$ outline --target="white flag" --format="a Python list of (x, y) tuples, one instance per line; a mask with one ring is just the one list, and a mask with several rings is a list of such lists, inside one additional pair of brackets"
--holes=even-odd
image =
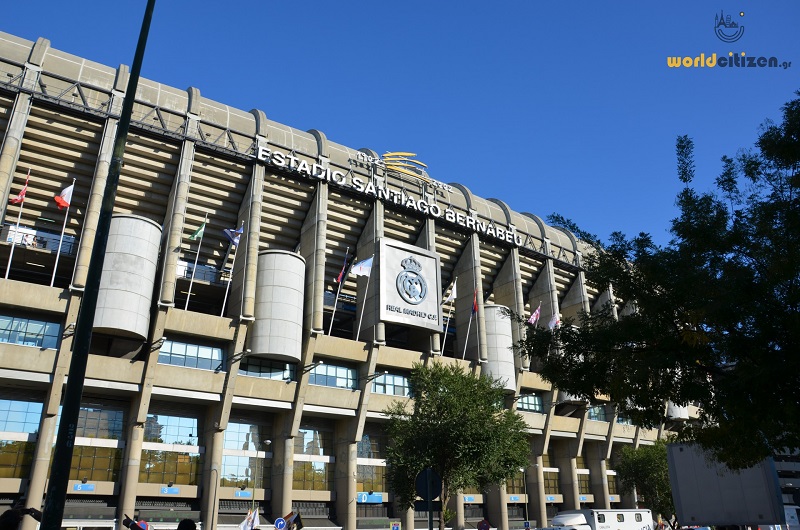
[(442, 304), (446, 304), (450, 302), (456, 298), (457, 294), (457, 290), (455, 281), (454, 281), (451, 288), (450, 293), (447, 297), (442, 303)]
[(370, 276), (373, 260), (373, 256), (367, 259), (359, 262), (354, 265), (351, 270), (351, 273), (357, 277), (360, 276)]
[(558, 316), (558, 313), (554, 313), (547, 327), (551, 330), (559, 326), (560, 322), (560, 320)]

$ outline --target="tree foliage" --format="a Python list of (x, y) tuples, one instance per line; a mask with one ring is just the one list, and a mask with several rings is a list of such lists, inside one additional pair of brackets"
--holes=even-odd
[(654, 445), (642, 445), (637, 448), (630, 446), (624, 446), (615, 465), (615, 469), (621, 492), (630, 493), (635, 489), (644, 506), (656, 514), (668, 517), (675, 513), (669, 477), (666, 442), (662, 440), (657, 440)]
[[(517, 473), (520, 467), (527, 465), (530, 452), (525, 423), (521, 416), (503, 407), (503, 388), (498, 380), (466, 372), (457, 365), (434, 362), (428, 365), (414, 364), (409, 381), (412, 401), (394, 401), (384, 412), (388, 418), (387, 430), (390, 442), (387, 452), (387, 469), (388, 479), (402, 507), (412, 507), (417, 494), (415, 488), (416, 474), (430, 466), (442, 479), (442, 506), (446, 507), (449, 498), (459, 490), (470, 487), (484, 488), (491, 484), (500, 484)], [(440, 528), (444, 529), (447, 518), (444, 508), (440, 513)]]
[(617, 304), (567, 322), (553, 331), (530, 327), (527, 340), (519, 344), (519, 353), (538, 359), (544, 378), (563, 390), (589, 399), (607, 394), (638, 424), (652, 427), (664, 421), (666, 399), (678, 405), (699, 404), (700, 418), (685, 425), (679, 433), (682, 440), (694, 440), (715, 457), (733, 468), (745, 467), (775, 453), (800, 449), (800, 350), (800, 174), (800, 98), (784, 104), (781, 123), (765, 122), (753, 149), (722, 157), (722, 170), (711, 192), (699, 192), (691, 187), (694, 176), (693, 141), (685, 135), (677, 140), (678, 177), (686, 186), (675, 199), (680, 214), (671, 223), (672, 240), (665, 246), (658, 246), (644, 233), (630, 239), (620, 233), (614, 233), (607, 244), (590, 240), (597, 252), (584, 257), (587, 281), (601, 291), (612, 285)]

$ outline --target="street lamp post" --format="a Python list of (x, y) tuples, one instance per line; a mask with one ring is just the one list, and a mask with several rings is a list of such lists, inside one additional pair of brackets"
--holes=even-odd
[(527, 491), (527, 485), (526, 472), (525, 468), (520, 467), (520, 470), (522, 473), (524, 493), (525, 497), (524, 508), (524, 513), (525, 521), (529, 521), (528, 516), (528, 503), (529, 501)]

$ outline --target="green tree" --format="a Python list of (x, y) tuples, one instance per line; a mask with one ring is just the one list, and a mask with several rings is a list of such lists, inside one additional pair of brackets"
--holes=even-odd
[[(639, 496), (643, 499), (642, 504), (653, 512), (654, 516), (660, 514), (671, 519), (674, 509), (668, 470), (666, 441), (658, 440), (652, 445), (642, 445), (637, 448), (630, 446), (623, 447), (615, 464), (620, 490), (625, 493), (633, 492), (634, 488)], [(669, 520), (673, 528), (677, 528), (677, 522)]]
[[(543, 377), (559, 388), (589, 399), (605, 393), (638, 424), (652, 427), (664, 421), (665, 399), (678, 405), (699, 404), (700, 416), (680, 430), (680, 440), (694, 440), (719, 460), (736, 469), (750, 465), (777, 452), (800, 450), (800, 243), (800, 98), (784, 104), (781, 123), (765, 122), (753, 150), (740, 150), (735, 157), (722, 156), (722, 171), (712, 192), (698, 192), (690, 186), (694, 177), (693, 142), (687, 135), (677, 138), (678, 176), (686, 186), (677, 196), (678, 216), (671, 222), (672, 241), (662, 248), (644, 233), (630, 239), (616, 232), (605, 245), (586, 232), (575, 232), (598, 249), (584, 260), (588, 282), (604, 291), (611, 284), (618, 304), (570, 321), (553, 331), (530, 328), (528, 338), (518, 346), (520, 353), (538, 359)], [(550, 222), (574, 228), (568, 221), (557, 217)]]
[(528, 464), (530, 449), (524, 420), (514, 412), (503, 408), (504, 391), (500, 382), (489, 377), (470, 373), (456, 365), (433, 362), (428, 365), (414, 364), (409, 381), (412, 400), (394, 401), (384, 412), (388, 418), (387, 432), (391, 441), (387, 450), (387, 474), (389, 482), (402, 507), (412, 507), (416, 498), (415, 479), (420, 470), (430, 467), (442, 478), (442, 493), (440, 497), (443, 508), (440, 513), (439, 526), (442, 530), (452, 514), (444, 509), (452, 495), (467, 487), (477, 487), (482, 489), (491, 484), (500, 484), (518, 473), (519, 468)]

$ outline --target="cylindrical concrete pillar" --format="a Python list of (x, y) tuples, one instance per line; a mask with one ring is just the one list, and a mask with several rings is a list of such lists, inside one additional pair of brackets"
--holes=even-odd
[(299, 255), (291, 252), (279, 250), (267, 250), (259, 253), (256, 283), (254, 322), (252, 326), (250, 342), (251, 355), (289, 362), (298, 362), (301, 357), (304, 289), (305, 283), (305, 260)]
[(161, 235), (161, 227), (155, 222), (140, 216), (130, 215), (114, 215), (111, 221), (106, 254), (103, 267), (94, 322), (94, 331), (108, 334), (132, 337), (147, 340), (150, 314)]
[(486, 372), (492, 377), (500, 380), (506, 390), (512, 393), (516, 391), (516, 383), (512, 333), (512, 323), (505, 306), (486, 304), (484, 309), (486, 332), (486, 343), (487, 359)]

